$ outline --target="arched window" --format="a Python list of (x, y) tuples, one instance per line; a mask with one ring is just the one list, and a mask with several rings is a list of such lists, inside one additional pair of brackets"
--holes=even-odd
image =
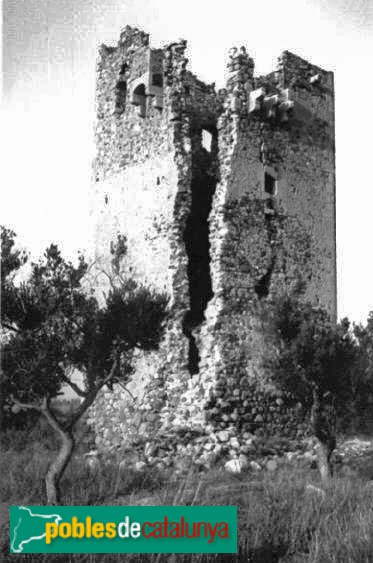
[(138, 106), (139, 109), (138, 112), (140, 116), (145, 117), (146, 109), (146, 92), (145, 85), (142, 83), (137, 86), (134, 90), (132, 96), (132, 104)]

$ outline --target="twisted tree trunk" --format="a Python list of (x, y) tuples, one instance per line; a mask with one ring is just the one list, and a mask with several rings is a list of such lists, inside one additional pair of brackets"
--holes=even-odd
[(66, 467), (70, 461), (74, 447), (74, 439), (71, 433), (59, 427), (58, 431), (61, 441), (61, 445), (57, 457), (51, 464), (46, 475), (45, 479), (47, 503), (49, 505), (58, 505), (60, 500), (59, 483)]
[(311, 425), (313, 433), (317, 440), (317, 461), (322, 483), (326, 488), (330, 483), (332, 475), (331, 456), (336, 446), (336, 439), (334, 426), (326, 410), (327, 410), (319, 389), (316, 385), (313, 388), (313, 402), (311, 410)]
[(326, 443), (318, 439), (317, 450), (317, 462), (322, 484), (326, 487), (329, 485), (332, 474), (332, 470), (330, 460), (331, 454), (332, 452)]
[(96, 399), (97, 395), (101, 388), (112, 380), (116, 373), (119, 361), (118, 356), (114, 361), (109, 374), (105, 379), (85, 393), (83, 395), (85, 398), (72, 416), (67, 424), (61, 423), (50, 410), (47, 404), (44, 407), (42, 412), (46, 417), (49, 423), (59, 435), (61, 442), (60, 449), (56, 458), (49, 467), (45, 480), (47, 501), (48, 505), (57, 505), (60, 499), (59, 490), (59, 484), (65, 469), (70, 461), (74, 449), (75, 443), (73, 435), (73, 430), (76, 424)]
[(100, 389), (114, 379), (119, 363), (119, 356), (117, 354), (108, 376), (95, 386), (91, 387), (86, 393), (81, 393), (85, 398), (74, 413), (72, 414), (68, 423), (60, 421), (55, 415), (50, 408), (48, 397), (44, 397), (41, 404), (32, 404), (22, 403), (13, 397), (13, 402), (22, 408), (31, 409), (35, 409), (44, 415), (50, 425), (58, 435), (60, 439), (60, 448), (56, 457), (49, 467), (45, 478), (47, 505), (58, 505), (60, 499), (59, 490), (59, 483), (66, 468), (71, 459), (75, 444), (73, 434), (74, 427), (95, 400)]

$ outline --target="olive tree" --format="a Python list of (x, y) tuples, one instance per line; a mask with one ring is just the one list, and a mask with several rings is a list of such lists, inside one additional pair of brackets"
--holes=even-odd
[[(45, 479), (47, 504), (57, 504), (59, 500), (59, 483), (74, 450), (74, 430), (78, 421), (95, 400), (100, 390), (106, 385), (110, 387), (117, 381), (125, 384), (132, 370), (132, 355), (136, 348), (147, 350), (156, 348), (160, 339), (167, 298), (132, 280), (122, 279), (119, 285), (112, 285), (104, 304), (100, 306), (93, 292), (87, 292), (82, 284), (88, 265), (81, 254), (76, 265), (64, 260), (57, 246), (51, 244), (40, 261), (31, 264), (31, 272), (27, 280), (17, 285), (9, 283), (8, 292), (9, 305), (5, 312), (9, 334), (3, 345), (2, 379), (7, 401), (12, 403), (19, 409), (33, 409), (43, 415), (59, 438), (60, 446), (57, 456), (50, 465)], [(69, 414), (61, 415), (56, 406), (56, 399), (67, 384), (82, 398), (80, 404)], [(72, 372), (77, 369), (82, 373), (82, 382), (79, 386), (71, 377)]]
[(283, 297), (274, 304), (272, 320), (277, 340), (277, 357), (272, 363), (273, 378), (280, 387), (295, 396), (308, 413), (311, 431), (317, 440), (319, 470), (324, 485), (329, 482), (331, 474), (331, 455), (336, 445), (336, 420), (345, 410), (351, 402), (353, 374), (359, 352), (356, 341), (351, 333), (348, 320), (344, 319), (338, 324), (333, 323), (324, 309), (314, 307), (309, 303), (304, 303), (289, 297)]

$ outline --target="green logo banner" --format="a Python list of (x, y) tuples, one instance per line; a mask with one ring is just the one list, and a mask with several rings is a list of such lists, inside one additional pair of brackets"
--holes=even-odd
[(10, 553), (23, 553), (237, 553), (237, 507), (228, 506), (31, 506), (11, 506), (10, 511)]

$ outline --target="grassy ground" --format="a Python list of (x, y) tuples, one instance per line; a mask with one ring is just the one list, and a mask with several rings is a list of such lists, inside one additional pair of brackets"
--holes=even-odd
[(319, 485), (318, 474), (308, 467), (283, 467), (275, 472), (248, 473), (237, 476), (214, 470), (204, 474), (192, 473), (182, 479), (149, 471), (140, 474), (128, 471), (119, 476), (116, 466), (104, 465), (92, 473), (79, 456), (75, 456), (62, 482), (63, 504), (99, 505), (104, 504), (136, 505), (177, 504), (237, 505), (239, 512), (239, 556), (228, 555), (196, 556), (75, 555), (52, 556), (9, 555), (7, 529), (9, 504), (44, 504), (43, 477), (56, 445), (45, 428), (37, 427), (32, 433), (14, 432), (4, 438), (0, 466), (0, 489), (2, 504), (0, 516), (2, 550), (0, 554), (0, 561), (51, 562), (85, 561), (89, 562), (140, 561), (158, 562), (167, 561), (241, 561), (257, 563), (275, 562), (354, 563), (373, 562), (373, 482), (366, 478), (372, 471), (372, 459), (367, 458), (368, 472), (363, 459), (359, 458), (359, 467), (363, 470), (337, 475), (325, 497), (313, 490), (307, 489), (307, 484)]

